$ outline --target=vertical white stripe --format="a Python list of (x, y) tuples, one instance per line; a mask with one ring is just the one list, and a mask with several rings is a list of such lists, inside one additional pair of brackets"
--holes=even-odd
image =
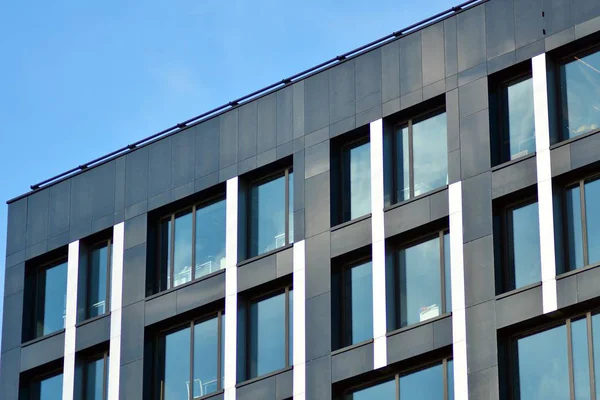
[(123, 263), (124, 247), (124, 221), (113, 227), (112, 263), (111, 282), (111, 296), (110, 301), (111, 311), (109, 357), (109, 364), (108, 399), (119, 399), (120, 371), (121, 339), (122, 309)]
[(372, 248), (372, 278), (373, 300), (373, 319), (374, 355), (373, 364), (375, 369), (381, 368), (387, 365), (386, 309), (385, 254), (384, 209), (384, 177), (383, 154), (383, 121), (380, 119), (370, 123), (370, 156), (371, 178)]
[(468, 399), (468, 372), (467, 361), (465, 293), (464, 274), (463, 241), (462, 192), (462, 185), (460, 181), (449, 186), (449, 207), (451, 280), (452, 316), (453, 352), (454, 368), (454, 399)]
[(550, 140), (548, 106), (546, 58), (545, 53), (532, 58), (532, 66), (536, 152), (537, 181), (540, 239), (541, 265), (543, 312), (548, 313), (557, 310), (556, 272), (554, 235), (552, 185), (550, 150)]
[(67, 281), (67, 285), (65, 319), (65, 336), (64, 353), (63, 376), (63, 385), (62, 400), (72, 400), (74, 397), (75, 358), (76, 336), (77, 310), (78, 271), (79, 267), (79, 240), (68, 244)]
[(305, 397), (306, 362), (305, 349), (305, 253), (305, 241), (303, 240), (294, 244), (293, 251), (293, 396), (294, 400), (303, 400)]
[(225, 328), (224, 381), (224, 396), (225, 400), (235, 400), (236, 396), (236, 388), (237, 372), (236, 368), (237, 360), (237, 276), (238, 236), (238, 177), (227, 180), (226, 189), (226, 277), (225, 318)]

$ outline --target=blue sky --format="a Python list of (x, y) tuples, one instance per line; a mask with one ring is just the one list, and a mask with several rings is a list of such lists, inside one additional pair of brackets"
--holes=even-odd
[(459, 0), (402, 1), (308, 0), (298, 3), (279, 0), (181, 1), (71, 1), (35, 2), (0, 0), (0, 180), (0, 293), (3, 292), (7, 210), (5, 200), (23, 193), (33, 184), (274, 82), (458, 4)]

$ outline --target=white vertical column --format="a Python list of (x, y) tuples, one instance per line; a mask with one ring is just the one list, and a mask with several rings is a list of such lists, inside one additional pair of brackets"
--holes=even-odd
[(387, 366), (386, 288), (385, 256), (384, 209), (384, 187), (383, 146), (383, 121), (380, 119), (370, 123), (370, 151), (371, 185), (372, 241), (372, 276), (373, 298), (373, 321), (374, 355), (373, 364), (375, 369)]
[(109, 364), (108, 399), (119, 399), (120, 371), (121, 339), (122, 311), (123, 266), (124, 244), (124, 221), (113, 227), (112, 263), (111, 282), (111, 294), (110, 303), (111, 309), (109, 359)]
[(65, 328), (64, 360), (63, 371), (63, 385), (62, 400), (72, 400), (74, 396), (75, 359), (77, 311), (77, 301), (79, 257), (79, 240), (68, 244), (67, 284), (66, 303)]
[(539, 218), (541, 265), (543, 312), (548, 313), (557, 310), (556, 266), (555, 259), (552, 184), (550, 150), (550, 141), (547, 86), (546, 53), (533, 57), (532, 64), (535, 131), (538, 202)]
[(306, 389), (305, 385), (306, 379), (305, 332), (306, 327), (305, 318), (305, 241), (303, 240), (294, 244), (293, 251), (293, 400), (304, 400)]
[(225, 325), (225, 331), (224, 378), (224, 396), (225, 400), (235, 400), (236, 396), (236, 389), (237, 371), (236, 367), (237, 357), (237, 269), (238, 243), (238, 188), (239, 184), (238, 177), (227, 180), (226, 187), (226, 262)]
[(454, 371), (454, 399), (468, 399), (468, 378), (466, 332), (466, 310), (465, 293), (463, 243), (462, 191), (462, 184), (460, 181), (449, 185), (449, 210), (450, 244), (451, 281), (452, 315), (453, 353)]

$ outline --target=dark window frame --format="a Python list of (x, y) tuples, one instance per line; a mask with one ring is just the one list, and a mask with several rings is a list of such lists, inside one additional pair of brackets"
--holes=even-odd
[[(47, 371), (41, 372), (35, 375), (28, 379), (24, 390), (22, 386), (19, 391), (22, 396), (22, 390), (26, 392), (25, 400), (40, 400), (40, 390), (41, 382), (45, 380), (53, 378), (59, 375), (63, 375), (63, 386), (64, 384), (64, 372), (62, 366)], [(21, 396), (18, 397), (21, 399)]]
[(401, 300), (401, 281), (399, 260), (398, 253), (403, 250), (426, 242), (433, 239), (438, 238), (439, 242), (440, 270), (440, 282), (441, 308), (439, 316), (450, 314), (452, 310), (447, 310), (446, 291), (446, 280), (451, 278), (446, 276), (445, 265), (445, 255), (444, 236), (451, 233), (448, 226), (425, 234), (413, 239), (392, 245), (391, 250), (393, 285), (394, 291), (393, 295), (394, 307), (394, 326), (391, 330), (388, 326), (388, 332), (414, 325), (415, 324), (407, 324), (402, 327), (402, 320), (403, 316), (402, 309), (404, 303)]
[[(424, 196), (432, 192), (441, 188), (436, 188), (424, 193), (414, 196), (414, 163), (413, 132), (413, 125), (448, 112), (445, 105), (441, 105), (427, 110), (421, 113), (417, 113), (409, 118), (402, 119), (399, 123), (393, 123), (390, 141), (391, 149), (391, 187), (392, 191), (391, 196), (391, 204), (393, 205), (409, 201), (417, 197)], [(400, 169), (400, 165), (403, 160), (399, 158), (397, 153), (399, 130), (406, 128), (408, 129), (409, 173), (409, 197), (406, 199), (399, 199), (398, 194), (399, 188), (397, 186), (398, 176)]]
[(371, 380), (367, 382), (362, 382), (351, 386), (343, 390), (339, 399), (342, 400), (351, 399), (351, 396), (358, 391), (372, 387), (388, 382), (395, 381), (395, 400), (407, 400), (405, 399), (400, 399), (400, 379), (413, 373), (416, 373), (442, 364), (443, 383), (444, 389), (444, 396), (443, 400), (449, 400), (448, 369), (448, 362), (453, 360), (453, 355), (449, 356), (434, 360), (429, 360), (411, 365), (411, 367), (404, 369), (393, 374)]
[(581, 214), (580, 219), (583, 251), (582, 255), (583, 259), (583, 265), (579, 269), (599, 264), (600, 262), (589, 264), (588, 238), (585, 193), (585, 184), (593, 181), (600, 180), (600, 173), (594, 173), (577, 179), (571, 180), (564, 184), (560, 193), (561, 207), (560, 213), (563, 221), (562, 226), (562, 243), (564, 255), (563, 259), (564, 269), (563, 274), (579, 268), (571, 268), (570, 261), (570, 256), (573, 249), (571, 249), (568, 242), (569, 240), (567, 206), (567, 192), (571, 189), (579, 187), (580, 207)]
[(500, 287), (500, 293), (497, 294), (505, 293), (516, 289), (515, 272), (514, 250), (513, 223), (512, 212), (517, 209), (531, 205), (538, 202), (537, 195), (533, 195), (513, 201), (504, 205), (498, 214), (500, 221), (500, 235), (501, 241), (496, 243), (500, 249), (500, 261), (496, 264), (496, 268), (499, 268), (502, 280)]
[[(351, 163), (350, 156), (350, 151), (365, 144), (370, 143), (370, 137), (367, 135), (361, 135), (361, 136), (345, 143), (340, 148), (340, 177), (339, 188), (341, 195), (341, 199), (342, 206), (339, 210), (339, 219), (340, 223), (348, 222), (352, 220), (351, 215), (351, 203), (350, 199), (351, 185), (350, 186), (351, 178), (350, 167)], [(362, 216), (355, 218), (361, 218)]]
[[(110, 313), (110, 306), (112, 282), (111, 283), (112, 272), (113, 238), (110, 238), (95, 242), (90, 247), (87, 255), (88, 265), (88, 270), (91, 268), (92, 254), (95, 250), (105, 246), (107, 247), (107, 264), (106, 289), (105, 312), (101, 314), (98, 314), (98, 316)], [(91, 291), (91, 284), (92, 284), (89, 270), (86, 279), (85, 309), (85, 320), (92, 318), (89, 313), (91, 305), (90, 295)]]
[[(346, 292), (346, 273), (352, 268), (363, 265), (368, 262), (371, 262), (371, 275), (372, 273), (372, 258), (370, 255), (354, 259), (341, 265), (336, 273), (339, 273), (339, 291), (341, 299), (339, 304), (340, 310), (340, 328), (331, 330), (338, 335), (338, 342), (341, 348), (347, 347), (353, 345), (351, 338), (352, 311), (348, 304), (351, 300), (351, 294)], [(348, 313), (348, 308), (350, 308), (350, 313)]]
[(570, 138), (566, 135), (565, 127), (568, 120), (568, 108), (566, 100), (566, 77), (564, 71), (565, 66), (574, 60), (574, 57), (584, 57), (591, 54), (600, 53), (600, 45), (596, 43), (586, 45), (568, 52), (560, 56), (555, 60), (557, 67), (554, 84), (557, 92), (556, 103), (557, 116), (556, 119), (558, 123), (558, 141), (560, 142), (595, 133), (600, 132), (600, 129), (596, 129), (585, 132)]
[(83, 376), (83, 386), (82, 384), (83, 399), (87, 400), (87, 391), (86, 391), (88, 379), (87, 369), (86, 368), (89, 363), (96, 362), (102, 359), (103, 361), (102, 399), (108, 399), (108, 371), (109, 352), (107, 349), (106, 351), (98, 352), (91, 355), (83, 360), (84, 365)]
[(260, 256), (267, 252), (253, 254), (252, 247), (252, 232), (253, 228), (252, 217), (252, 191), (257, 187), (283, 177), (285, 185), (285, 241), (284, 245), (273, 250), (274, 251), (294, 243), (290, 239), (290, 194), (290, 180), (289, 175), (293, 173), (293, 166), (288, 166), (259, 177), (248, 182), (248, 188), (246, 224), (245, 240), (246, 244), (246, 258), (251, 258)]
[(586, 320), (586, 328), (588, 352), (588, 364), (590, 379), (590, 398), (595, 398), (596, 387), (600, 382), (595, 382), (594, 349), (592, 325), (592, 316), (600, 314), (600, 310), (595, 309), (589, 311), (579, 312), (559, 321), (554, 321), (540, 325), (511, 334), (507, 337), (508, 344), (507, 348), (506, 377), (508, 380), (506, 387), (506, 394), (509, 400), (520, 400), (520, 393), (518, 340), (538, 334), (565, 325), (566, 334), (567, 361), (569, 372), (570, 400), (575, 400), (574, 374), (573, 363), (572, 334), (571, 323), (584, 319)]
[(192, 400), (201, 399), (213, 396), (223, 391), (223, 367), (225, 350), (223, 340), (223, 331), (225, 328), (223, 321), (225, 310), (221, 308), (216, 311), (167, 327), (158, 331), (156, 335), (156, 339), (158, 344), (155, 354), (156, 367), (154, 371), (156, 378), (154, 387), (154, 391), (159, 395), (152, 398), (157, 399), (164, 399), (165, 354), (165, 340), (166, 336), (186, 328), (190, 329), (190, 347), (189, 351), (190, 359), (189, 383), (194, 381), (194, 325), (217, 318), (217, 375), (217, 389), (215, 392), (197, 397), (193, 397), (193, 383), (191, 386)]
[[(45, 291), (45, 278), (41, 278), (42, 271), (46, 271), (54, 267), (56, 267), (62, 264), (66, 264), (67, 272), (67, 278), (68, 276), (68, 257), (64, 256), (53, 258), (53, 259), (40, 265), (35, 268), (35, 278), (33, 287), (34, 295), (34, 312), (32, 313), (33, 329), (33, 340), (48, 335), (50, 335), (65, 329), (64, 327), (56, 331), (46, 334), (43, 333), (43, 322), (40, 326), (40, 318), (43, 314)], [(65, 289), (67, 286), (67, 282), (65, 282)]]
[[(280, 370), (284, 370), (292, 366), (290, 358), (290, 354), (293, 349), (293, 343), (290, 343), (290, 324), (292, 320), (290, 317), (290, 292), (293, 291), (293, 284), (286, 284), (265, 292), (259, 293), (244, 300), (244, 307), (246, 311), (245, 326), (245, 366), (244, 370), (247, 380), (257, 378), (263, 375), (253, 375), (251, 369), (251, 343), (253, 339), (251, 332), (251, 325), (250, 310), (252, 305), (264, 300), (283, 294), (285, 295), (285, 360), (284, 367)], [(267, 375), (277, 371), (277, 370), (263, 374)]]
[[(217, 194), (206, 198), (201, 201), (176, 209), (175, 211), (164, 214), (159, 218), (157, 224), (158, 228), (157, 232), (156, 261), (157, 259), (156, 278), (158, 284), (159, 292), (175, 288), (182, 285), (174, 286), (174, 259), (175, 237), (175, 218), (191, 213), (192, 217), (192, 258), (191, 279), (188, 283), (205, 276), (195, 277), (196, 227), (196, 210), (210, 206), (226, 199), (226, 194)], [(164, 253), (164, 246), (161, 228), (164, 222), (168, 222), (171, 231), (168, 240), (168, 255)], [(164, 260), (169, 260), (169, 265), (165, 269)], [(167, 280), (170, 274), (171, 280)], [(167, 257), (163, 260), (166, 255)]]

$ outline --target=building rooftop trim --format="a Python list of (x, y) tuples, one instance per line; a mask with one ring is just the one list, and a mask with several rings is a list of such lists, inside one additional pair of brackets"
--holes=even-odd
[(14, 202), (45, 188), (79, 174), (89, 169), (103, 164), (128, 153), (174, 134), (225, 113), (242, 105), (279, 90), (346, 61), (359, 56), (367, 52), (426, 27), (434, 23), (439, 22), (477, 5), (489, 0), (469, 0), (418, 22), (335, 57), (321, 63), (289, 77), (281, 80), (208, 111), (179, 123), (140, 140), (59, 174), (30, 186), (31, 191), (9, 200), (7, 204)]

